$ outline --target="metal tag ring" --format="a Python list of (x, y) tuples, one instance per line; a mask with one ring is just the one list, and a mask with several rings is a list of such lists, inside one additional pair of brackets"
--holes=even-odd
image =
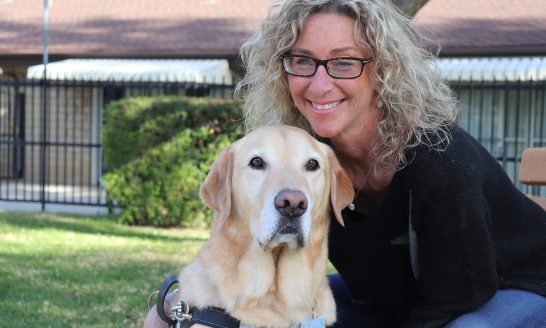
[(192, 317), (189, 313), (189, 306), (186, 302), (181, 299), (176, 303), (176, 305), (171, 308), (172, 313), (176, 320), (180, 321), (191, 320)]

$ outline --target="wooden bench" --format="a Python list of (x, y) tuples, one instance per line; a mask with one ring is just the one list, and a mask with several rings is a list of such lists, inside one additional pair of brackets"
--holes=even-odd
[[(525, 185), (533, 185), (546, 186), (546, 147), (542, 147), (540, 148), (528, 148), (524, 150), (520, 166), (518, 180)], [(543, 197), (531, 196), (531, 198), (546, 210), (546, 198)]]

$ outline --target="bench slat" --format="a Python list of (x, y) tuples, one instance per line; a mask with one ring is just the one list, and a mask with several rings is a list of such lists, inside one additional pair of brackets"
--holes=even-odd
[(522, 155), (522, 159), (519, 172), (518, 180), (522, 183), (528, 185), (546, 185), (546, 147), (542, 147), (540, 148), (528, 148), (524, 151)]

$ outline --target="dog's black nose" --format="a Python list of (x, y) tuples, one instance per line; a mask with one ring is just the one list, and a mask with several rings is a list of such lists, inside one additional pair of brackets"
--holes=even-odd
[(274, 200), (275, 207), (282, 216), (291, 218), (300, 216), (304, 214), (308, 206), (308, 202), (306, 197), (301, 191), (284, 189), (277, 194)]

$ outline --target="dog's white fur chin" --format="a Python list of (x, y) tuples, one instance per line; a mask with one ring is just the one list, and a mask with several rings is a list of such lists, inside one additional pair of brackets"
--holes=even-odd
[(305, 244), (301, 245), (298, 241), (298, 234), (276, 234), (270, 241), (262, 245), (264, 250), (269, 251), (278, 247), (286, 247), (292, 251), (296, 251), (305, 246)]

